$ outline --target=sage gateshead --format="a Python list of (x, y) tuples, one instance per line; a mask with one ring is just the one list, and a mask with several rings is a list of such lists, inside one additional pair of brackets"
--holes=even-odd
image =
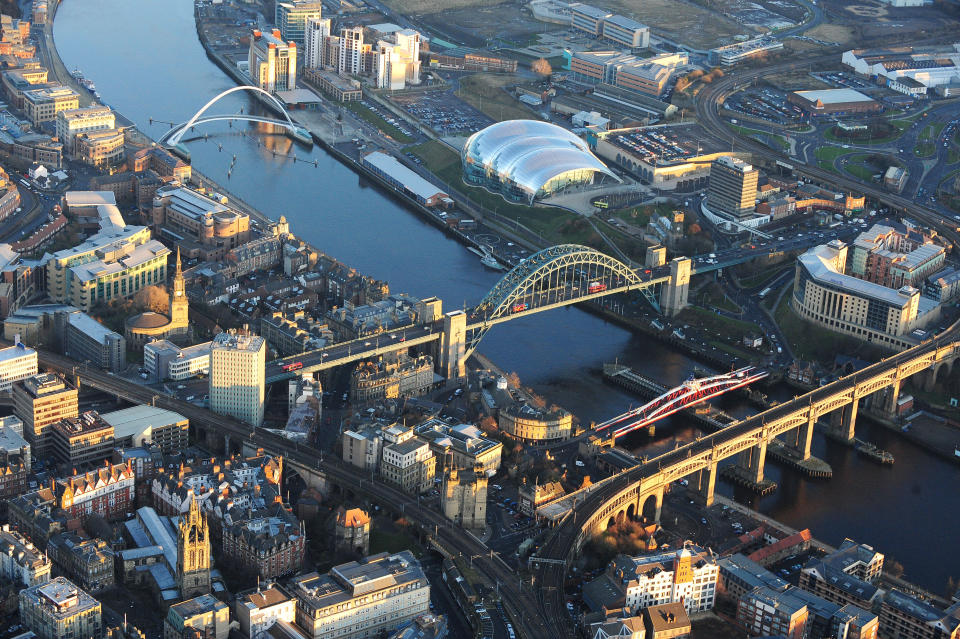
[(597, 176), (608, 176), (619, 182), (619, 178), (590, 151), (586, 143), (572, 132), (551, 123), (529, 120), (510, 120), (494, 124), (472, 135), (462, 150), (462, 161), (465, 179), (468, 183), (478, 185), (499, 193), (507, 200), (531, 203), (536, 199), (546, 197), (567, 187), (593, 183)]

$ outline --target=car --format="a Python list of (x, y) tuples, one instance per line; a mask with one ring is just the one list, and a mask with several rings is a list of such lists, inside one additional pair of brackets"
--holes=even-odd
[(706, 525), (708, 523), (706, 519), (707, 518), (701, 518), (701, 524)]

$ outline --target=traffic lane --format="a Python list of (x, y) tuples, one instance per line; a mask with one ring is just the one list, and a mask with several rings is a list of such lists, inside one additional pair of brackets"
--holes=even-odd
[(471, 625), (458, 605), (443, 578), (441, 559), (434, 551), (421, 558), (421, 565), (427, 578), (431, 585), (431, 608), (447, 617), (450, 637), (467, 637), (472, 636), (473, 632)]

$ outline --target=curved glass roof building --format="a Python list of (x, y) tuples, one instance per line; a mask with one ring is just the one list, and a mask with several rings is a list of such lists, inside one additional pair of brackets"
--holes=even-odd
[(570, 131), (551, 123), (531, 120), (510, 120), (491, 125), (471, 136), (462, 150), (462, 162), (465, 180), (469, 183), (482, 186), (501, 194), (508, 200), (531, 203), (537, 198), (545, 197), (568, 186), (592, 183), (597, 174), (606, 175), (619, 181), (615, 174), (593, 155), (584, 141)]

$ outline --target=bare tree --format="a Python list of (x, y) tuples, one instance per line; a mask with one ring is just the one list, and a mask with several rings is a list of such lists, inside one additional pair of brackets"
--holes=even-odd
[(169, 309), (169, 299), (167, 291), (163, 288), (155, 285), (150, 285), (140, 290), (134, 298), (135, 304), (141, 308), (159, 313), (167, 313)]
[(546, 59), (541, 57), (533, 62), (531, 65), (531, 70), (538, 75), (545, 77), (550, 76), (552, 72), (552, 68), (550, 64)]

